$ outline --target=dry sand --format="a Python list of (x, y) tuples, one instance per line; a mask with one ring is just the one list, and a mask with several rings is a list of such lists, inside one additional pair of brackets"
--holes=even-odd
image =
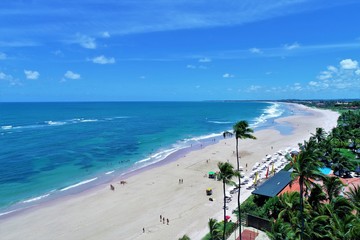
[[(148, 170), (128, 178), (126, 185), (120, 185), (118, 181), (112, 183), (116, 191), (111, 191), (108, 185), (102, 186), (98, 189), (85, 192), (76, 196), (66, 197), (32, 210), (0, 220), (0, 235), (2, 240), (15, 239), (47, 239), (112, 239), (177, 239), (185, 234), (194, 239), (200, 239), (207, 233), (207, 222), (211, 217), (221, 220), (222, 212), (222, 183), (203, 176), (209, 171), (216, 170), (218, 161), (229, 161), (236, 166), (236, 159), (233, 153), (235, 149), (235, 138), (229, 138), (212, 145), (191, 152), (177, 160), (168, 164)], [(276, 129), (268, 129), (255, 132), (256, 140), (240, 140), (241, 166), (248, 164), (248, 174), (255, 162), (260, 162), (264, 156), (289, 147), (296, 147), (298, 143), (308, 139), (311, 133), (315, 132), (316, 127), (321, 127), (328, 131), (335, 127), (338, 113), (326, 110), (317, 110), (298, 105), (292, 105), (294, 110), (294, 116), (275, 120), (283, 124), (291, 124), (294, 128), (291, 135), (281, 135)], [(204, 191), (209, 187), (213, 187), (214, 201), (210, 202)], [(242, 189), (242, 201), (251, 194), (251, 190)], [(235, 209), (236, 200), (235, 197), (229, 206), (229, 214)], [(169, 225), (160, 222), (160, 214), (169, 220)], [(179, 184), (179, 178), (184, 180), (183, 184)], [(307, 115), (299, 114), (307, 111)]]

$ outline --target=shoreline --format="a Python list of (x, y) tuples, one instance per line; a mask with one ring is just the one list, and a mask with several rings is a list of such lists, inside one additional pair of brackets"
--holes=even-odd
[[(162, 154), (167, 151), (171, 152), (170, 154), (159, 160), (151, 161), (147, 164), (141, 165), (142, 160), (137, 162), (132, 166), (124, 170), (110, 169), (106, 173), (105, 171), (88, 176), (87, 178), (67, 186), (39, 194), (19, 201), (0, 210), (0, 220), (24, 213), (25, 212), (30, 211), (34, 208), (38, 208), (44, 206), (54, 203), (68, 197), (72, 197), (83, 194), (89, 191), (95, 191), (99, 188), (114, 181), (117, 181), (143, 172), (169, 163), (177, 160), (191, 151), (195, 151), (207, 146), (212, 145), (223, 139), (222, 132), (216, 133), (213, 132), (205, 135), (196, 136), (186, 141), (193, 141), (192, 146), (185, 145), (177, 149), (173, 146), (178, 143), (169, 144), (168, 148), (163, 149), (159, 152), (151, 154)], [(255, 119), (254, 129), (266, 129), (270, 127), (263, 125), (261, 118), (264, 116), (266, 121), (277, 119), (280, 116), (272, 116), (272, 113), (263, 114)], [(280, 117), (288, 116), (288, 103), (265, 102), (271, 104), (283, 104), (284, 111)], [(136, 167), (138, 163), (140, 167)], [(185, 141), (184, 139), (178, 141)], [(153, 156), (148, 157), (152, 158)]]
[[(176, 231), (176, 238), (186, 234), (195, 239), (203, 233), (206, 228), (208, 218), (222, 213), (221, 186), (217, 181), (211, 181), (203, 176), (210, 170), (216, 170), (216, 162), (229, 159), (233, 165), (235, 160), (232, 155), (235, 141), (232, 137), (200, 148), (178, 153), (177, 158), (162, 161), (135, 171), (111, 181), (115, 187), (115, 191), (110, 191), (108, 183), (94, 187), (79, 194), (66, 196), (11, 216), (1, 219), (0, 229), (6, 239), (15, 239), (21, 236), (27, 236), (28, 231), (43, 227), (39, 234), (29, 239), (99, 239), (112, 239), (116, 237), (124, 239), (173, 239)], [(240, 141), (241, 165), (250, 164), (260, 161), (267, 154), (272, 154), (285, 146), (292, 147), (297, 146), (297, 143), (307, 139), (311, 132), (315, 132), (316, 125), (320, 119), (321, 125), (328, 121), (330, 126), (322, 126), (327, 131), (336, 123), (338, 113), (327, 110), (311, 109), (302, 105), (292, 104), (291, 107), (294, 111), (294, 115), (279, 118), (274, 120), (277, 124), (290, 124), (295, 129), (288, 135), (281, 135), (276, 129), (268, 128), (254, 132), (259, 140)], [(207, 187), (213, 187), (215, 201), (210, 203), (204, 193)], [(170, 225), (159, 225), (159, 214), (170, 217)], [(128, 183), (122, 186), (117, 182), (121, 179), (125, 179)], [(310, 116), (296, 114), (296, 113), (311, 112)], [(18, 226), (28, 226), (19, 232)], [(177, 183), (180, 178), (184, 179), (184, 184)], [(62, 229), (57, 227), (59, 223), (67, 228)], [(304, 122), (303, 119), (312, 120)], [(230, 205), (237, 202), (233, 200)], [(145, 228), (145, 233), (140, 229)]]

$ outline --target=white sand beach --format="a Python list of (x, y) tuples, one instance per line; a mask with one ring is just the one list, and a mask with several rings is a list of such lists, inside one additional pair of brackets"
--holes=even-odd
[[(236, 167), (235, 148), (235, 138), (229, 138), (212, 145), (191, 152), (177, 160), (130, 177), (112, 182), (115, 190), (111, 191), (108, 184), (75, 196), (65, 197), (14, 216), (0, 220), (0, 232), (2, 240), (19, 239), (37, 240), (60, 239), (102, 239), (106, 240), (115, 239), (177, 239), (185, 234), (194, 239), (201, 239), (207, 232), (207, 225), (209, 218), (216, 218), (221, 221), (222, 211), (222, 183), (203, 176), (210, 171), (216, 171), (218, 161), (229, 161)], [(259, 162), (268, 154), (273, 154), (279, 150), (296, 147), (298, 143), (308, 139), (311, 134), (315, 132), (316, 127), (321, 127), (328, 131), (335, 127), (339, 114), (328, 110), (311, 109), (304, 106), (292, 104), (295, 115), (275, 120), (279, 123), (290, 124), (294, 129), (290, 135), (282, 135), (275, 129), (268, 129), (255, 132), (256, 140), (240, 140), (240, 146), (241, 164), (244, 168), (244, 173), (249, 174), (255, 162)], [(213, 203), (209, 200), (204, 191), (209, 187), (213, 188)], [(242, 201), (251, 194), (251, 190), (242, 189)], [(236, 200), (235, 197), (229, 206), (229, 214), (235, 209)], [(169, 225), (160, 222), (160, 215), (169, 220)], [(120, 180), (126, 180), (127, 184), (120, 185)], [(179, 179), (183, 179), (183, 183), (179, 185)], [(299, 114), (302, 112), (309, 112), (305, 115)], [(244, 167), (248, 165), (247, 171)]]

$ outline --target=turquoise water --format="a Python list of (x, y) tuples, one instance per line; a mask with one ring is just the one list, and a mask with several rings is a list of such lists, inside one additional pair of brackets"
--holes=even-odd
[(218, 136), (225, 130), (230, 130), (235, 122), (241, 120), (246, 120), (255, 128), (268, 125), (274, 118), (285, 115), (288, 109), (284, 104), (259, 102), (115, 102), (99, 103), (0, 103), (0, 213), (13, 209), (31, 205), (60, 194), (71, 194), (78, 191), (82, 188), (101, 184), (132, 170), (141, 168), (162, 160), (172, 153)]
[(331, 170), (331, 168), (323, 167), (318, 169), (322, 172), (320, 173), (322, 173), (326, 175), (330, 174)]

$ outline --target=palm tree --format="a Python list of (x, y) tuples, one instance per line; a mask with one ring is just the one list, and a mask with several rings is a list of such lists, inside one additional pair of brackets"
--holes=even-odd
[(322, 165), (318, 160), (318, 156), (315, 139), (310, 139), (308, 142), (304, 141), (304, 144), (300, 146), (301, 151), (293, 161), (293, 165), (292, 180), (299, 179), (300, 195), (300, 208), (301, 228), (301, 232), (300, 239), (303, 240), (304, 228), (304, 185), (306, 188), (306, 195), (310, 185), (315, 183), (310, 179), (313, 178), (322, 177), (322, 175), (318, 168)]
[(178, 239), (179, 240), (191, 240), (190, 237), (189, 237), (186, 235), (184, 235), (184, 236)]
[(219, 224), (216, 219), (210, 218), (208, 224), (209, 228), (209, 232), (210, 238), (209, 240), (220, 240), (221, 238), (221, 231), (219, 229)]
[[(233, 134), (235, 135), (236, 143), (236, 152), (237, 168), (238, 173), (240, 169), (239, 152), (239, 139), (255, 139), (257, 138), (250, 133), (254, 133), (253, 129), (249, 128), (249, 125), (247, 121), (242, 120), (242, 121), (237, 122), (233, 127), (233, 133), (228, 132), (224, 132), (223, 134), (224, 138), (227, 136), (232, 136)], [(238, 210), (239, 214), (238, 213), (239, 219), (239, 232), (240, 240), (242, 239), (241, 232), (241, 221), (240, 200), (240, 195), (241, 177), (239, 173), (238, 178), (238, 185), (239, 189), (237, 199)]]
[(355, 206), (357, 211), (357, 215), (360, 216), (360, 186), (357, 186), (353, 185), (353, 187), (350, 187), (348, 193), (347, 191), (346, 195), (349, 199)]
[(326, 193), (327, 193), (327, 197), (330, 202), (334, 197), (339, 195), (341, 191), (343, 186), (344, 186), (340, 179), (337, 177), (325, 177), (323, 182), (323, 186)]
[(318, 143), (319, 143), (326, 139), (326, 133), (324, 129), (322, 128), (316, 128), (316, 133), (311, 135), (314, 136), (317, 142)]
[(229, 163), (225, 162), (219, 162), (218, 164), (219, 172), (218, 179), (221, 180), (222, 180), (223, 186), (224, 206), (224, 223), (223, 240), (225, 240), (226, 220), (226, 197), (225, 186), (228, 184), (234, 185), (234, 183), (232, 180), (233, 177), (239, 175), (238, 172), (234, 171), (234, 167)]
[(309, 196), (307, 200), (310, 205), (314, 211), (318, 211), (321, 206), (321, 202), (326, 200), (327, 199), (326, 195), (323, 191), (321, 186), (319, 184), (315, 184), (312, 188)]

